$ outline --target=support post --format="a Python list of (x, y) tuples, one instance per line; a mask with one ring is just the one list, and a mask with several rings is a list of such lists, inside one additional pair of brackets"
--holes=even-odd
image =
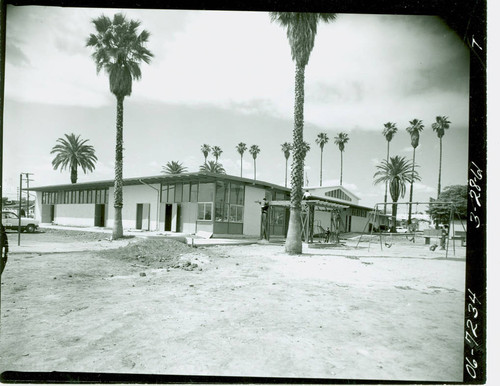
[(21, 224), (21, 210), (22, 202), (21, 204), (22, 198), (22, 183), (23, 175), (21, 172), (20, 176), (19, 189), (19, 198), (18, 217), (18, 246), (20, 246)]

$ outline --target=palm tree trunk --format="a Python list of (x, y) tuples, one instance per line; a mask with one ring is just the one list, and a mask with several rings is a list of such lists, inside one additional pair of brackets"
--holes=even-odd
[(256, 158), (254, 158), (254, 182), (256, 179)]
[(440, 192), (441, 188), (441, 181), (442, 155), (442, 138), (440, 138), (440, 151), (439, 166), (438, 183), (437, 198), (439, 199)]
[(305, 65), (296, 64), (295, 79), (294, 125), (293, 136), (293, 146), (294, 150), (293, 154), (291, 179), (292, 184), (290, 214), (289, 224), (285, 246), (285, 251), (289, 254), (302, 254), (301, 216), (302, 188), (304, 167), (303, 132), (304, 118), (303, 114), (304, 106), (304, 93), (305, 71)]
[(391, 231), (392, 233), (396, 233), (396, 228), (397, 222), (396, 224), (397, 218), (397, 205), (398, 204), (394, 203), (392, 205), (392, 222)]
[(73, 167), (72, 165), (71, 170), (71, 183), (73, 184), (77, 183), (77, 167)]
[(410, 202), (409, 206), (408, 221), (408, 225), (411, 224), (411, 219), (412, 205), (411, 203), (413, 199), (413, 189), (414, 177), (415, 157), (415, 148), (413, 148), (413, 154), (412, 173), (412, 177), (410, 187), (410, 193), (409, 202)]
[(342, 185), (343, 169), (343, 153), (341, 150), (341, 169), (340, 182), (341, 187)]
[(322, 171), (323, 155), (323, 148), (321, 148), (320, 165), (320, 186), (322, 186)]
[(241, 154), (240, 157), (240, 177), (242, 177), (242, 162), (243, 154)]
[[(387, 204), (386, 206), (387, 200), (388, 183), (386, 180), (385, 186), (384, 203), (384, 216), (387, 212)], [(389, 160), (389, 141), (387, 141), (387, 152), (386, 161), (388, 164)]]
[(287, 173), (288, 165), (287, 167), (288, 162), (288, 158), (286, 158), (285, 167), (285, 182), (284, 186), (287, 187)]
[(124, 97), (117, 97), (116, 133), (115, 162), (114, 200), (115, 215), (112, 238), (117, 239), (123, 237), (122, 212), (123, 202), (123, 103)]

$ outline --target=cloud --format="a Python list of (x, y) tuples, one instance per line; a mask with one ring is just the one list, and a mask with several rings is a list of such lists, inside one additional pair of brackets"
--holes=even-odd
[(15, 66), (26, 67), (30, 65), (30, 61), (27, 55), (23, 51), (20, 47), (19, 43), (16, 43), (16, 39), (10, 39), (6, 41), (6, 51), (10, 53), (6, 58), (6, 62), (7, 62)]
[(422, 182), (414, 182), (413, 187), (414, 185), (414, 190), (423, 193), (435, 193), (437, 188), (436, 187), (432, 187), (421, 183)]

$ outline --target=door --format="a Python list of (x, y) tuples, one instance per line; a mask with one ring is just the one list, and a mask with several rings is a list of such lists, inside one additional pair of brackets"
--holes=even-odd
[(105, 225), (105, 205), (103, 204), (96, 204), (95, 209), (95, 213), (94, 226), (100, 227), (104, 227)]
[(44, 204), (43, 206), (42, 204), (42, 209), (41, 222), (44, 223), (52, 223), (54, 220), (54, 205)]
[(143, 208), (143, 204), (137, 204), (136, 215), (136, 229), (142, 229), (142, 224)]
[(286, 208), (282, 207), (272, 207), (270, 211), (270, 235), (275, 236), (286, 236), (285, 227)]
[(148, 203), (140, 203), (142, 204), (137, 204), (136, 217), (136, 229), (145, 230), (149, 231), (150, 229), (150, 204)]
[(148, 203), (142, 204), (143, 208), (142, 209), (142, 216), (141, 229), (149, 231), (150, 229), (150, 204)]
[(172, 229), (172, 204), (166, 204), (165, 207), (165, 218), (164, 225), (165, 231), (171, 231)]

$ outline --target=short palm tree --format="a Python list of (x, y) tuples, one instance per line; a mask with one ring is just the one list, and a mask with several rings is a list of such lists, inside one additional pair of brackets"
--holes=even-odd
[(252, 156), (254, 161), (254, 180), (256, 180), (256, 160), (257, 156), (260, 152), (260, 147), (259, 149), (258, 145), (252, 145), (249, 150), (249, 152)]
[(442, 159), (442, 138), (445, 134), (445, 130), (449, 129), (451, 123), (446, 116), (436, 116), (436, 122), (432, 124), (432, 129), (436, 132), (440, 142), (440, 146), (439, 167), (438, 182), (437, 197), (439, 197), (441, 189), (441, 181)]
[(138, 29), (141, 23), (135, 20), (127, 20), (123, 14), (117, 12), (112, 19), (104, 15), (92, 20), (97, 34), (92, 33), (87, 40), (86, 46), (93, 48), (92, 58), (95, 62), (98, 74), (103, 68), (109, 76), (109, 85), (111, 93), (115, 95), (117, 103), (116, 128), (115, 163), (114, 200), (115, 215), (112, 239), (123, 238), (122, 214), (123, 200), (123, 108), (124, 97), (131, 95), (133, 80), (139, 80), (142, 75), (140, 67), (141, 62), (150, 63), (153, 54), (144, 46), (148, 41), (150, 34), (146, 29), (139, 33)]
[(168, 174), (170, 175), (174, 175), (183, 173), (187, 171), (187, 167), (183, 166), (182, 162), (176, 161), (169, 161), (167, 164), (162, 167), (162, 173)]
[(204, 157), (204, 163), (207, 163), (207, 158), (211, 150), (211, 147), (207, 144), (203, 144), (201, 147), (201, 152), (203, 153)]
[[(415, 166), (415, 154), (416, 148), (419, 144), (420, 133), (424, 128), (422, 121), (417, 119), (414, 119), (408, 123), (411, 125), (405, 130), (410, 134), (411, 138), (411, 144), (413, 148), (413, 160), (412, 162)], [(412, 203), (413, 197), (413, 179), (410, 185), (409, 209), (408, 218), (408, 224), (411, 224)], [(413, 174), (414, 168), (413, 166), (412, 172)]]
[(246, 144), (242, 142), (240, 142), (236, 147), (237, 150), (240, 155), (240, 177), (242, 177), (242, 169), (243, 155), (247, 148)]
[(59, 138), (56, 140), (57, 144), (51, 150), (50, 154), (56, 154), (55, 158), (52, 161), (52, 165), (55, 170), (59, 168), (62, 170), (69, 168), (71, 172), (71, 183), (77, 183), (77, 168), (80, 166), (85, 174), (88, 171), (92, 172), (95, 168), (96, 157), (94, 147), (86, 144), (89, 140), (81, 140), (79, 135), (77, 136), (72, 133), (70, 134), (65, 134), (65, 138)]
[(212, 149), (212, 153), (215, 158), (215, 162), (218, 163), (218, 160), (223, 151), (222, 150), (219, 146), (213, 146)]
[[(384, 124), (383, 136), (384, 136), (387, 142), (387, 153), (386, 160), (388, 163), (389, 159), (389, 151), (390, 143), (397, 130), (395, 123), (389, 122), (388, 122)], [(384, 204), (384, 214), (386, 214), (387, 192), (388, 187), (388, 183), (387, 181), (385, 185)]]
[(348, 134), (344, 133), (345, 132), (341, 132), (334, 138), (334, 142), (337, 146), (338, 145), (341, 155), (341, 166), (340, 181), (340, 185), (342, 185), (343, 175), (343, 152), (345, 148), (345, 145), (349, 140)]
[(201, 165), (199, 170), (202, 172), (216, 173), (219, 174), (226, 174), (225, 170), (221, 164), (214, 161), (209, 161)]
[(281, 144), (281, 149), (284, 154), (285, 158), (285, 181), (284, 186), (287, 187), (287, 183), (288, 165), (288, 160), (290, 156), (292, 148), (292, 145), (288, 142), (283, 142), (285, 143)]
[(320, 162), (320, 186), (322, 186), (322, 172), (323, 156), (323, 152), (324, 146), (329, 140), (327, 133), (319, 133), (316, 139), (316, 143), (320, 146), (321, 153)]
[[(291, 50), (292, 59), (295, 63), (295, 92), (294, 115), (293, 144), (294, 149), (298, 149), (302, 146), (303, 138), (304, 114), (304, 95), (305, 69), (313, 49), (319, 21), (330, 22), (336, 18), (335, 14), (292, 12), (270, 12), (271, 20), (286, 28), (287, 36)], [(289, 254), (302, 254), (301, 214), (302, 188), (304, 169), (304, 158), (305, 154), (301, 151), (294, 151), (293, 155), (291, 179), (292, 183), (290, 214), (289, 224), (285, 246), (285, 251)]]
[(374, 184), (384, 183), (388, 183), (391, 197), (393, 202), (392, 205), (392, 221), (391, 232), (396, 232), (397, 203), (400, 197), (404, 197), (406, 190), (406, 183), (416, 180), (420, 180), (420, 176), (414, 170), (415, 165), (409, 162), (405, 157), (395, 156), (396, 157), (391, 157), (389, 161), (383, 160), (380, 165), (376, 165), (378, 170), (374, 175)]

